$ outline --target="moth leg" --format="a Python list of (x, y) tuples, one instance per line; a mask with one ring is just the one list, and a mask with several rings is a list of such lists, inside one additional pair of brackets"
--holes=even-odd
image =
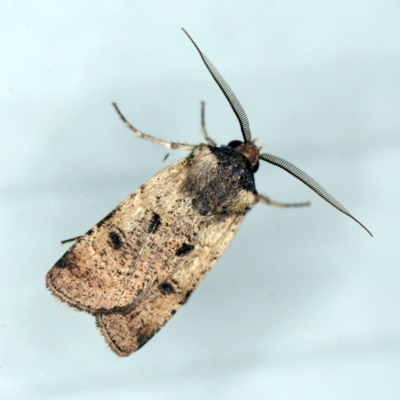
[(283, 208), (284, 207), (299, 207), (310, 206), (310, 202), (292, 203), (285, 203), (277, 202), (272, 200), (268, 197), (263, 195), (258, 194), (257, 197), (258, 202), (274, 206)]
[(63, 244), (67, 243), (72, 242), (82, 237), (84, 235), (81, 235), (79, 236), (65, 240), (63, 240), (62, 239), (61, 244)]
[(161, 140), (140, 131), (130, 124), (121, 112), (118, 107), (116, 103), (112, 103), (112, 104), (119, 116), (126, 126), (131, 130), (139, 137), (167, 147), (169, 150), (167, 156), (166, 155), (165, 160), (171, 152), (176, 149), (187, 151), (191, 151), (197, 146), (175, 142), (170, 142)]
[(201, 103), (201, 130), (204, 137), (208, 145), (215, 147), (217, 146), (217, 143), (208, 135), (207, 130), (205, 124), (205, 103), (203, 100)]

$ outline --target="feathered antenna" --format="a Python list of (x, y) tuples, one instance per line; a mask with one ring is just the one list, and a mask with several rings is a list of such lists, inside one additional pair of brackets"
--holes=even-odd
[(239, 122), (244, 140), (245, 144), (251, 141), (251, 133), (248, 119), (244, 110), (233, 91), (215, 67), (207, 57), (202, 52), (194, 41), (184, 28), (182, 29), (191, 41), (199, 53), (205, 65), (217, 84), (220, 88), (223, 93), (231, 106)]

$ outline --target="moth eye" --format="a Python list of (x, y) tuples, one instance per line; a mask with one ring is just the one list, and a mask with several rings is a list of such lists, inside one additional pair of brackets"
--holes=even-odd
[(253, 173), (257, 172), (257, 171), (259, 168), (259, 161), (257, 161), (257, 162), (254, 166), (252, 170)]
[(229, 147), (234, 148), (235, 148), (241, 145), (244, 142), (242, 142), (238, 140), (233, 140), (235, 141), (231, 141), (228, 145)]

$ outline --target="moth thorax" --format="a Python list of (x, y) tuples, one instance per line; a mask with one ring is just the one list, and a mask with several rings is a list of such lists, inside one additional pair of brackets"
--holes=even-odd
[(230, 147), (244, 155), (251, 165), (253, 169), (253, 172), (256, 172), (258, 168), (259, 162), (259, 149), (254, 143), (250, 142), (233, 141), (228, 144), (229, 148)]

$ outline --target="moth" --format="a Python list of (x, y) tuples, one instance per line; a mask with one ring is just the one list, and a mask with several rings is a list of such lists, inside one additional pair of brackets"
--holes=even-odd
[(141, 132), (128, 122), (115, 103), (114, 107), (125, 125), (140, 137), (165, 146), (171, 151), (177, 149), (188, 151), (189, 155), (162, 170), (133, 193), (84, 235), (68, 240), (76, 242), (46, 274), (46, 286), (55, 297), (75, 309), (88, 312), (96, 318), (96, 324), (111, 349), (119, 356), (127, 356), (139, 349), (158, 332), (187, 300), (227, 247), (236, 233), (247, 212), (259, 202), (281, 207), (305, 206), (309, 203), (284, 204), (276, 202), (257, 192), (254, 177), (261, 160), (280, 167), (301, 181), (334, 207), (354, 220), (372, 236), (369, 230), (309, 176), (289, 162), (267, 153), (260, 153), (261, 149), (252, 139), (249, 123), (245, 113), (235, 94), (217, 70), (185, 30), (184, 31), (198, 52), (206, 67), (226, 98), (239, 122), (243, 140), (233, 140), (227, 145), (217, 146), (215, 141), (209, 137), (204, 124), (204, 103), (202, 107), (201, 120), (205, 143), (193, 145), (163, 141)]

